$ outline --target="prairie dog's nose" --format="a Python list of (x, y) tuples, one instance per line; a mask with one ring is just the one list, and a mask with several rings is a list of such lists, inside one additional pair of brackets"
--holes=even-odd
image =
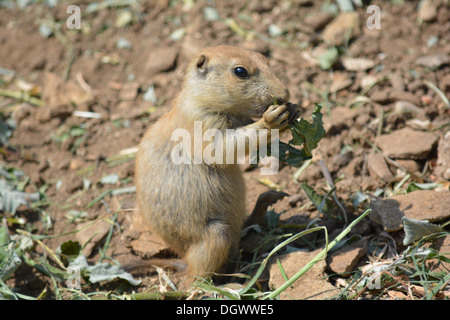
[(279, 95), (275, 95), (276, 100), (278, 105), (281, 105), (286, 103), (289, 102), (290, 97), (290, 93), (288, 89), (286, 88), (279, 93), (283, 93)]

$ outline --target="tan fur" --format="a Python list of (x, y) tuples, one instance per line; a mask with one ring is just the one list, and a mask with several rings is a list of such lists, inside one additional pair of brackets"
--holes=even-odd
[[(194, 137), (193, 128), (194, 121), (202, 121), (203, 129), (214, 128), (223, 131), (230, 128), (243, 128), (243, 135), (249, 129), (285, 129), (296, 110), (289, 105), (289, 92), (271, 70), (265, 57), (259, 54), (234, 47), (222, 46), (204, 50), (188, 67), (182, 90), (174, 101), (172, 109), (162, 117), (147, 131), (140, 144), (136, 162), (136, 181), (138, 205), (153, 231), (159, 234), (173, 250), (186, 260), (189, 274), (203, 276), (215, 272), (224, 272), (226, 263), (236, 257), (242, 225), (245, 219), (245, 187), (243, 177), (237, 164), (174, 164), (171, 158), (171, 153), (177, 142), (171, 140), (172, 133), (179, 128), (187, 129)], [(232, 71), (237, 65), (248, 69), (250, 76), (247, 80), (239, 78)], [(251, 118), (260, 115), (260, 119), (252, 124)], [(201, 150), (207, 145), (204, 143)]]

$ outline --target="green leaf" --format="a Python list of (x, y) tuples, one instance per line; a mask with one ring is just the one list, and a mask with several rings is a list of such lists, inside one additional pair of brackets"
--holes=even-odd
[(406, 190), (409, 193), (418, 190), (431, 190), (436, 188), (442, 186), (442, 184), (436, 183), (419, 183), (413, 182), (409, 184)]
[(317, 208), (320, 213), (329, 213), (331, 209), (332, 205), (332, 201), (328, 200), (327, 195), (323, 196), (318, 193), (311, 187), (307, 184), (302, 182), (301, 186), (310, 200), (312, 201), (314, 206)]
[(123, 279), (127, 281), (134, 286), (139, 285), (142, 281), (135, 280), (131, 274), (124, 271), (120, 266), (113, 265), (106, 263), (98, 263), (97, 265), (86, 267), (89, 272), (89, 282), (95, 283), (105, 281), (111, 281), (117, 278)]
[(405, 233), (405, 237), (403, 241), (403, 245), (407, 245), (426, 236), (430, 235), (434, 233), (442, 232), (444, 230), (439, 226), (431, 223), (427, 220), (420, 220), (412, 219), (405, 217), (402, 218)]
[(119, 180), (119, 175), (117, 174), (111, 174), (103, 177), (100, 181), (103, 184), (116, 184)]
[(57, 250), (57, 252), (61, 257), (62, 262), (66, 265), (67, 265), (75, 260), (81, 253), (82, 246), (79, 242), (70, 240), (68, 240), (60, 245), (60, 246)]
[(337, 48), (336, 47), (332, 47), (325, 52), (321, 55), (320, 55), (318, 59), (321, 69), (326, 70), (330, 69), (338, 60), (339, 58), (339, 52)]
[(14, 215), (16, 211), (19, 206), (28, 204), (27, 200), (32, 201), (38, 201), (40, 197), (38, 192), (31, 194), (14, 190), (14, 187), (5, 180), (0, 180), (0, 211), (8, 212)]
[[(299, 167), (303, 161), (307, 160), (312, 158), (312, 150), (317, 148), (319, 141), (324, 137), (326, 133), (323, 125), (321, 109), (321, 105), (316, 104), (316, 108), (312, 115), (312, 124), (303, 119), (301, 119), (290, 125), (289, 128), (293, 138), (289, 141), (289, 145), (280, 141), (279, 144), (280, 149), (279, 156), (279, 160), (286, 162), (291, 166), (295, 167)], [(298, 149), (297, 146), (302, 146), (302, 149)]]
[(3, 281), (9, 278), (21, 264), (22, 261), (15, 251), (14, 248), (14, 242), (12, 241), (1, 246), (0, 247), (0, 279)]

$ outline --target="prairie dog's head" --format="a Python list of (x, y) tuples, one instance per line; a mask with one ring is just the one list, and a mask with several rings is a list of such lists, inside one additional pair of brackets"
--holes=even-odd
[(274, 74), (269, 65), (267, 58), (258, 53), (231, 46), (220, 46), (205, 49), (193, 60), (188, 69), (185, 81), (185, 87), (188, 91), (189, 98), (194, 98), (197, 106), (208, 112), (221, 113), (248, 118), (259, 116), (271, 105), (289, 102), (290, 95), (288, 89)]

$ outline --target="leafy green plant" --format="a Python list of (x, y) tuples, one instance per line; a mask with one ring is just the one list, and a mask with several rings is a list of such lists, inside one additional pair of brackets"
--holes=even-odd
[[(280, 142), (280, 148), (279, 159), (294, 167), (299, 167), (304, 161), (312, 158), (312, 151), (317, 147), (320, 140), (324, 137), (326, 133), (323, 125), (321, 109), (321, 105), (316, 104), (316, 108), (312, 115), (312, 123), (309, 122), (302, 118), (289, 126), (292, 135), (292, 139), (288, 143)], [(300, 150), (299, 147), (303, 147)]]

